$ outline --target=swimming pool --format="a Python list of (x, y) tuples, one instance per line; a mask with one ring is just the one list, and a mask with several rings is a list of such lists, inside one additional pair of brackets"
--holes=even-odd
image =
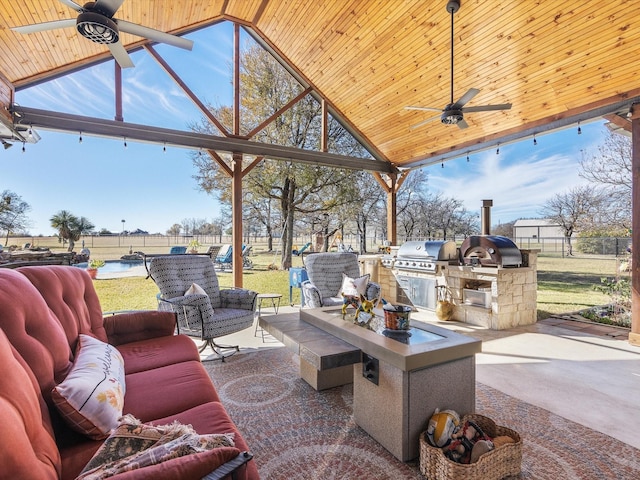
[[(143, 261), (131, 261), (111, 260), (107, 260), (104, 266), (99, 268), (99, 273), (121, 273), (126, 272), (135, 267), (143, 266)], [(73, 265), (80, 268), (87, 268), (87, 262), (84, 262)]]

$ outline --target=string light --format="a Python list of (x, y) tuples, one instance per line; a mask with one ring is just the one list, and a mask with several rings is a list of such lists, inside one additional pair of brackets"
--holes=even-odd
[(124, 141), (124, 146), (125, 150), (127, 148), (127, 144), (126, 137), (123, 137)]
[(26, 152), (25, 143), (26, 142), (22, 142), (22, 153), (25, 153)]
[(79, 143), (82, 144), (83, 140), (82, 135), (82, 131), (80, 131), (79, 134)]
[(535, 147), (537, 144), (537, 140), (535, 136), (535, 133), (533, 137), (533, 143)]
[(581, 125), (580, 127), (580, 123), (578, 120), (578, 128), (577, 132), (579, 136), (580, 135), (582, 134)]
[(166, 141), (163, 145), (163, 153), (166, 153)]
[(466, 161), (469, 162), (470, 160), (469, 153), (467, 153), (466, 157)]
[(442, 160), (441, 167), (442, 168), (444, 168), (444, 163)]
[(500, 151), (499, 145), (500, 147), (500, 145), (499, 142), (496, 150), (496, 155), (499, 155)]

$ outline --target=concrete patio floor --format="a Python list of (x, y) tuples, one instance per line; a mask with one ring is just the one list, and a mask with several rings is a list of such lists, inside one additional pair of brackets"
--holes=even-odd
[[(482, 353), (476, 356), (476, 380), (526, 402), (545, 409), (570, 420), (615, 438), (640, 450), (640, 389), (640, 348), (629, 345), (624, 329), (552, 318), (531, 325), (499, 331), (490, 330), (458, 322), (440, 322), (432, 312), (421, 311), (412, 313), (412, 321), (427, 322), (483, 340)], [(220, 339), (220, 343), (239, 344), (242, 352), (283, 345), (265, 332), (263, 341), (261, 329), (255, 330), (255, 324), (251, 328)], [(297, 311), (301, 307), (280, 306), (279, 313)], [(262, 307), (262, 315), (274, 314), (273, 308)]]

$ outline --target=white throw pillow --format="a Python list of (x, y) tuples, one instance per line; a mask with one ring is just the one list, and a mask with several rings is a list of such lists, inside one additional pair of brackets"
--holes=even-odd
[(188, 295), (198, 294), (207, 295), (206, 291), (200, 286), (196, 283), (192, 283), (192, 284), (189, 288), (185, 293), (185, 296)]
[(350, 277), (343, 273), (343, 280), (340, 292), (343, 296), (355, 297), (359, 297), (361, 295), (365, 296), (366, 292), (366, 288), (369, 282), (370, 275), (368, 274), (358, 277), (354, 279)]
[(71, 428), (96, 440), (106, 438), (114, 428), (118, 426), (118, 420), (122, 415), (125, 392), (124, 358), (115, 347), (88, 335), (80, 334), (73, 367), (63, 382), (56, 386), (52, 392), (53, 402)]

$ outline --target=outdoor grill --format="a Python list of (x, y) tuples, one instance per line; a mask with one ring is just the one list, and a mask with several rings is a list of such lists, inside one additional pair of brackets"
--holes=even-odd
[(410, 241), (404, 243), (399, 249), (394, 264), (394, 268), (403, 271), (414, 271), (432, 273), (437, 273), (441, 265), (457, 260), (457, 250), (456, 243), (452, 241)]
[(458, 264), (458, 253), (456, 243), (452, 241), (409, 241), (399, 247), (393, 266), (393, 271), (402, 293), (398, 292), (398, 299), (402, 302), (408, 303), (432, 310), (436, 308), (438, 278), (446, 271), (446, 267), (451, 263)]
[(521, 252), (511, 239), (502, 236), (486, 235), (481, 235), (477, 236), (471, 236), (464, 240), (460, 248), (460, 253), (463, 265), (499, 267), (520, 267), (523, 262)]

